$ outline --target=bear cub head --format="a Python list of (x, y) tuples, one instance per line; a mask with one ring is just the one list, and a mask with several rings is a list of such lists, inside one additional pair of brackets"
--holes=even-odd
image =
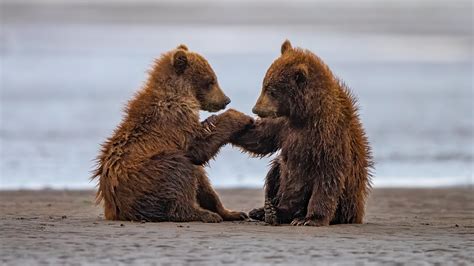
[(303, 100), (307, 84), (309, 72), (308, 68), (311, 63), (311, 58), (302, 50), (293, 48), (287, 39), (281, 46), (281, 56), (274, 61), (268, 70), (265, 76), (261, 93), (252, 111), (260, 117), (272, 117), (291, 116), (291, 112), (298, 109), (298, 105), (304, 105), (301, 101)]
[(219, 86), (216, 75), (207, 60), (199, 54), (188, 51), (188, 48), (182, 44), (177, 47), (177, 49), (171, 53), (171, 65), (179, 79), (186, 87), (191, 88), (192, 93), (199, 103), (202, 110), (211, 112), (215, 112), (223, 109), (231, 102), (230, 98), (226, 96)]

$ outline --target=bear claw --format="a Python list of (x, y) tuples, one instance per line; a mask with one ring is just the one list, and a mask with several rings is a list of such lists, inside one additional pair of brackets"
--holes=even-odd
[(326, 226), (330, 224), (321, 220), (307, 220), (304, 222), (304, 226), (316, 226), (314, 227)]
[(314, 227), (326, 226), (330, 224), (320, 219), (318, 219), (300, 218), (295, 218), (291, 223), (291, 225), (296, 226), (316, 226)]
[(305, 224), (306, 220), (303, 218), (295, 218), (291, 223), (292, 226), (301, 226)]
[(207, 133), (211, 133), (214, 128), (217, 121), (217, 115), (212, 115), (208, 117), (208, 118), (201, 122), (202, 127), (203, 127), (205, 132)]

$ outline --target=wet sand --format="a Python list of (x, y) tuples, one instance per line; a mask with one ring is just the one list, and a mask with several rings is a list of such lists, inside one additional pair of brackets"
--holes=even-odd
[[(348, 264), (410, 263), (473, 264), (474, 244), (473, 197), (472, 188), (445, 188), (441, 189), (375, 189), (368, 203), (366, 222), (361, 225), (341, 225), (319, 228), (283, 226), (272, 227), (258, 222), (225, 222), (218, 224), (190, 223), (141, 223), (106, 221), (101, 214), (101, 208), (93, 205), (93, 191), (0, 191), (1, 234), (0, 249), (0, 260), (3, 265), (52, 264), (110, 264), (123, 263), (146, 264), (190, 264), (204, 265), (227, 264)], [(262, 204), (262, 191), (249, 189), (218, 190), (227, 208), (247, 211)]]

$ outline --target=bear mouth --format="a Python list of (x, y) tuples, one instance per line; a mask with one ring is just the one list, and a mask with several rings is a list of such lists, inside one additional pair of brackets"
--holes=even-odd
[(279, 116), (278, 113), (277, 109), (270, 106), (259, 106), (257, 105), (252, 108), (252, 113), (253, 113), (262, 118), (275, 118)]
[(254, 112), (258, 117), (263, 118), (276, 118), (278, 117), (277, 112), (263, 112), (259, 111), (261, 112)]
[(263, 118), (277, 118), (278, 116), (277, 115), (273, 113), (274, 114), (268, 114), (270, 115), (264, 114), (266, 115), (258, 115), (258, 117)]
[(202, 109), (205, 111), (211, 112), (215, 112), (225, 109), (226, 105), (211, 104), (207, 104), (205, 107), (204, 105)]

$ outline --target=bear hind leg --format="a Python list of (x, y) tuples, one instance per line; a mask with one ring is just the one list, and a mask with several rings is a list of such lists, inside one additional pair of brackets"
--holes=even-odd
[(140, 180), (147, 180), (147, 183), (141, 185), (144, 189), (143, 194), (137, 197), (128, 216), (132, 220), (142, 220), (154, 222), (168, 221), (181, 222), (201, 221), (206, 222), (218, 222), (222, 221), (222, 217), (217, 214), (204, 209), (199, 206), (196, 199), (197, 181), (194, 170), (195, 168), (185, 156), (179, 153), (161, 153), (150, 158), (141, 168), (138, 172), (140, 176)]
[(218, 195), (212, 187), (206, 174), (203, 168), (199, 166), (196, 170), (196, 176), (198, 181), (197, 198), (200, 207), (215, 213), (218, 213), (225, 221), (244, 220), (248, 218), (247, 214), (243, 212), (229, 210), (225, 208), (220, 200)]

